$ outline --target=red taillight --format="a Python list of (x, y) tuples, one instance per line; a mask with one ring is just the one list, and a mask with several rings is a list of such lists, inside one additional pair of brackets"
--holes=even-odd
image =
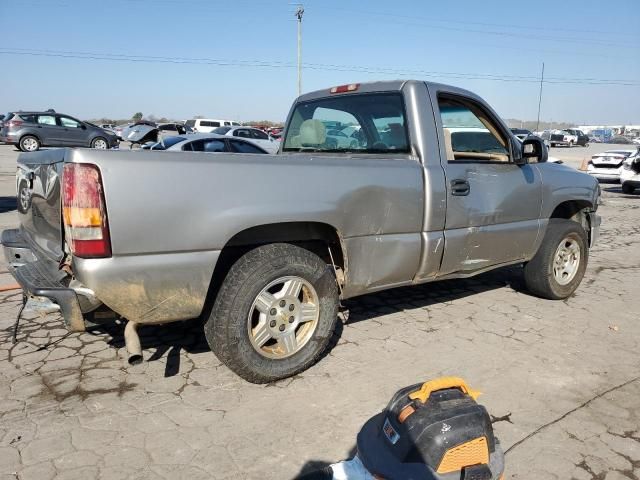
[(335, 93), (339, 93), (352, 92), (358, 90), (359, 86), (359, 84), (347, 84), (349, 85), (344, 85), (331, 88), (330, 93), (335, 94)]
[(25, 122), (18, 120), (12, 120), (6, 123), (7, 128), (8, 127), (17, 127), (23, 124)]
[(111, 256), (111, 249), (108, 225), (100, 172), (96, 166), (91, 164), (69, 163), (64, 166), (62, 182), (62, 207), (66, 238), (74, 255), (83, 258), (103, 258)]

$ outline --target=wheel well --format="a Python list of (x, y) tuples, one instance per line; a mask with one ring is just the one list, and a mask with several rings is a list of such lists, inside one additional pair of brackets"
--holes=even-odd
[(587, 201), (583, 200), (571, 200), (563, 202), (556, 206), (550, 217), (550, 218), (554, 218), (575, 219), (576, 215), (585, 209), (588, 209), (593, 207), (591, 203)]
[[(221, 251), (213, 273), (202, 317), (206, 319), (209, 315), (219, 289), (224, 279), (235, 262), (249, 251), (263, 245), (274, 243), (290, 243), (315, 253), (328, 264), (332, 264), (331, 255), (338, 270), (339, 276), (343, 276), (346, 269), (346, 258), (343, 252), (342, 243), (339, 235), (335, 228), (327, 224), (316, 222), (282, 222), (284, 223), (269, 224), (252, 227), (239, 232), (230, 239)], [(343, 283), (341, 278), (339, 283)]]
[(591, 241), (591, 227), (588, 215), (585, 214), (585, 211), (593, 208), (593, 206), (590, 202), (582, 200), (574, 200), (561, 203), (553, 211), (550, 218), (560, 218), (574, 221), (580, 224), (584, 229), (587, 235), (590, 245)]
[(33, 137), (37, 139), (38, 141), (38, 142), (42, 143), (42, 142), (38, 135), (37, 135), (33, 133), (24, 133), (18, 140), (18, 144), (26, 137)]

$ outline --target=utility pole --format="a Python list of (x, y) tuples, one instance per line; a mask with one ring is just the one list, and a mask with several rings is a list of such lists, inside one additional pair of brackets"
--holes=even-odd
[(298, 96), (300, 96), (302, 92), (302, 30), (302, 20), (304, 12), (304, 8), (302, 4), (299, 4), (295, 13), (297, 20), (297, 64), (298, 86)]
[(537, 118), (536, 131), (539, 131), (540, 116), (541, 106), (542, 93), (544, 78), (544, 68), (545, 66), (543, 61), (542, 66), (541, 78), (540, 81), (539, 98), (538, 113)]

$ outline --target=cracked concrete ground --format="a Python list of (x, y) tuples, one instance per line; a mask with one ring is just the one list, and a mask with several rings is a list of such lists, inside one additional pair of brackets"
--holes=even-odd
[[(335, 346), (320, 363), (298, 376), (272, 385), (258, 386), (245, 383), (220, 364), (204, 342), (201, 326), (196, 321), (140, 329), (146, 362), (136, 367), (126, 368), (122, 324), (105, 324), (81, 334), (67, 334), (58, 315), (26, 316), (16, 345), (10, 344), (11, 326), (21, 300), (18, 291), (0, 293), (0, 479), (161, 479), (188, 478), (281, 479), (293, 477), (302, 470), (346, 458), (352, 453), (356, 435), (363, 422), (384, 407), (391, 395), (402, 386), (443, 375), (459, 375), (485, 394), (479, 399), (495, 417), (494, 428), (507, 452), (507, 479), (640, 479), (640, 328), (638, 324), (640, 272), (640, 196), (621, 195), (619, 186), (604, 186), (603, 234), (591, 257), (584, 282), (572, 299), (556, 302), (537, 299), (524, 292), (519, 268), (504, 269), (470, 279), (393, 290), (348, 301), (348, 320), (337, 332)], [(4, 147), (0, 150), (1, 227), (13, 225), (16, 219), (12, 204), (15, 153)], [(0, 286), (13, 281), (3, 272)]]

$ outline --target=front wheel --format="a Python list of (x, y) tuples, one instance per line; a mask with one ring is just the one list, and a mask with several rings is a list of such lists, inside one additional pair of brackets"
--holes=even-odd
[(544, 298), (557, 300), (566, 298), (575, 292), (583, 277), (586, 269), (588, 258), (588, 244), (587, 235), (584, 229), (579, 223), (569, 220), (551, 218), (543, 242), (535, 256), (524, 266), (524, 277), (527, 288), (535, 295)]
[(91, 141), (91, 148), (98, 149), (107, 149), (108, 147), (108, 143), (106, 139), (102, 137), (97, 137)]
[(622, 192), (625, 194), (632, 194), (634, 193), (635, 187), (628, 183), (623, 183), (622, 186)]
[(334, 331), (338, 312), (338, 290), (334, 274), (325, 262), (312, 252), (290, 244), (271, 244), (256, 248), (243, 256), (232, 266), (219, 291), (210, 316), (205, 325), (205, 334), (210, 347), (217, 357), (239, 376), (252, 383), (267, 383), (294, 375), (308, 368), (316, 362), (325, 350)]

